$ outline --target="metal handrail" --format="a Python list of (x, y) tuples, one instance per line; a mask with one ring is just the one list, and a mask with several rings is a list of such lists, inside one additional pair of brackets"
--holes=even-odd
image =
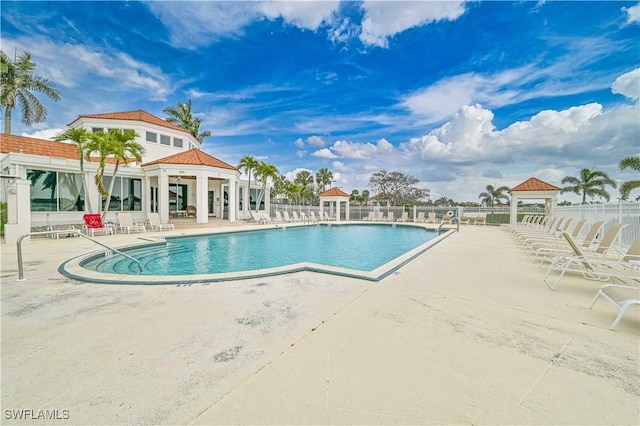
[(32, 232), (21, 235), (17, 240), (17, 250), (18, 268), (19, 276), (18, 281), (24, 281), (23, 265), (21, 244), (23, 239), (27, 237), (37, 235), (66, 234), (74, 234), (87, 239), (101, 246), (117, 253), (135, 262), (138, 266), (140, 274), (144, 271), (139, 260), (132, 257), (119, 250), (106, 245), (84, 234), (77, 230), (54, 230), (50, 231), (46, 231)]

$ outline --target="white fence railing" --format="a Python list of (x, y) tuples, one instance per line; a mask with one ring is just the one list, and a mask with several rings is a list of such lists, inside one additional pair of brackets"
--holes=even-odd
[[(510, 223), (510, 207), (504, 206), (490, 208), (484, 207), (472, 207), (392, 206), (381, 205), (367, 206), (355, 206), (351, 205), (349, 209), (349, 215), (348, 219), (343, 205), (341, 209), (341, 220), (359, 221), (368, 218), (370, 212), (381, 213), (386, 219), (393, 213), (394, 220), (402, 217), (403, 212), (407, 212), (409, 221), (412, 221), (422, 213), (427, 218), (429, 212), (435, 213), (438, 221), (450, 211), (459, 217), (464, 215), (473, 218), (481, 215), (485, 217), (487, 224)], [(554, 216), (573, 218), (575, 221), (584, 219), (592, 223), (596, 221), (605, 221), (605, 231), (611, 223), (623, 223), (628, 225), (621, 232), (619, 243), (623, 245), (630, 245), (640, 232), (640, 203), (629, 203), (559, 206), (555, 208)], [(319, 206), (308, 206), (280, 205), (272, 204), (270, 214), (274, 216), (274, 210), (304, 212), (308, 214), (313, 211), (317, 215), (319, 211)], [(518, 222), (527, 214), (545, 214), (544, 208), (533, 206), (518, 207)], [(324, 212), (330, 212), (329, 208), (325, 205)], [(331, 213), (335, 215), (335, 210)]]

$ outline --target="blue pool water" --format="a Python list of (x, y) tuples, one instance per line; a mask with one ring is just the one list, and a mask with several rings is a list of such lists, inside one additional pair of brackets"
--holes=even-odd
[[(420, 227), (383, 225), (348, 225), (332, 226), (323, 225), (319, 226), (279, 228), (266, 230), (171, 238), (166, 245), (144, 246), (127, 250), (127, 254), (141, 261), (143, 269), (142, 275), (176, 275), (211, 274), (258, 270), (289, 265), (301, 262), (308, 262), (369, 272), (436, 237), (437, 233)], [(96, 256), (80, 263), (83, 268), (100, 272), (122, 274), (139, 274), (137, 265), (125, 257), (115, 254), (110, 258)]]

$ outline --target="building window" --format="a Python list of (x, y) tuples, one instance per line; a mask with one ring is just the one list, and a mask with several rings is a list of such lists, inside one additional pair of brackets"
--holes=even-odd
[(157, 134), (152, 132), (148, 132), (147, 130), (146, 135), (146, 141), (149, 142), (156, 143), (157, 141)]
[(32, 211), (84, 211), (84, 190), (80, 174), (40, 170), (27, 170), (27, 177), (31, 182), (31, 196), (30, 202)]
[(94, 127), (92, 129), (92, 133), (102, 133), (104, 132), (104, 128), (100, 128)]
[(160, 138), (160, 143), (163, 145), (170, 145), (170, 137), (165, 135), (161, 135)]
[[(109, 211), (141, 211), (142, 209), (141, 203), (142, 199), (141, 179), (137, 179), (116, 177), (115, 180), (109, 204)], [(105, 188), (109, 189), (111, 181), (111, 176), (103, 177), (103, 181)], [(106, 208), (106, 197), (102, 197), (102, 208)]]
[(183, 139), (179, 138), (175, 138), (174, 137), (173, 142), (174, 147), (177, 147), (182, 148), (183, 146)]

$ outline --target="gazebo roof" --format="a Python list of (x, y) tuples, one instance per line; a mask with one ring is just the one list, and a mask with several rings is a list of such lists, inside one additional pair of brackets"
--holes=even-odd
[(346, 193), (340, 189), (336, 187), (332, 188), (330, 188), (330, 189), (319, 194), (319, 197), (343, 197), (350, 198), (350, 195)]
[(555, 186), (545, 182), (533, 177), (532, 177), (527, 180), (512, 188), (509, 192), (520, 191), (525, 191), (529, 192), (534, 191), (561, 191), (561, 188)]

